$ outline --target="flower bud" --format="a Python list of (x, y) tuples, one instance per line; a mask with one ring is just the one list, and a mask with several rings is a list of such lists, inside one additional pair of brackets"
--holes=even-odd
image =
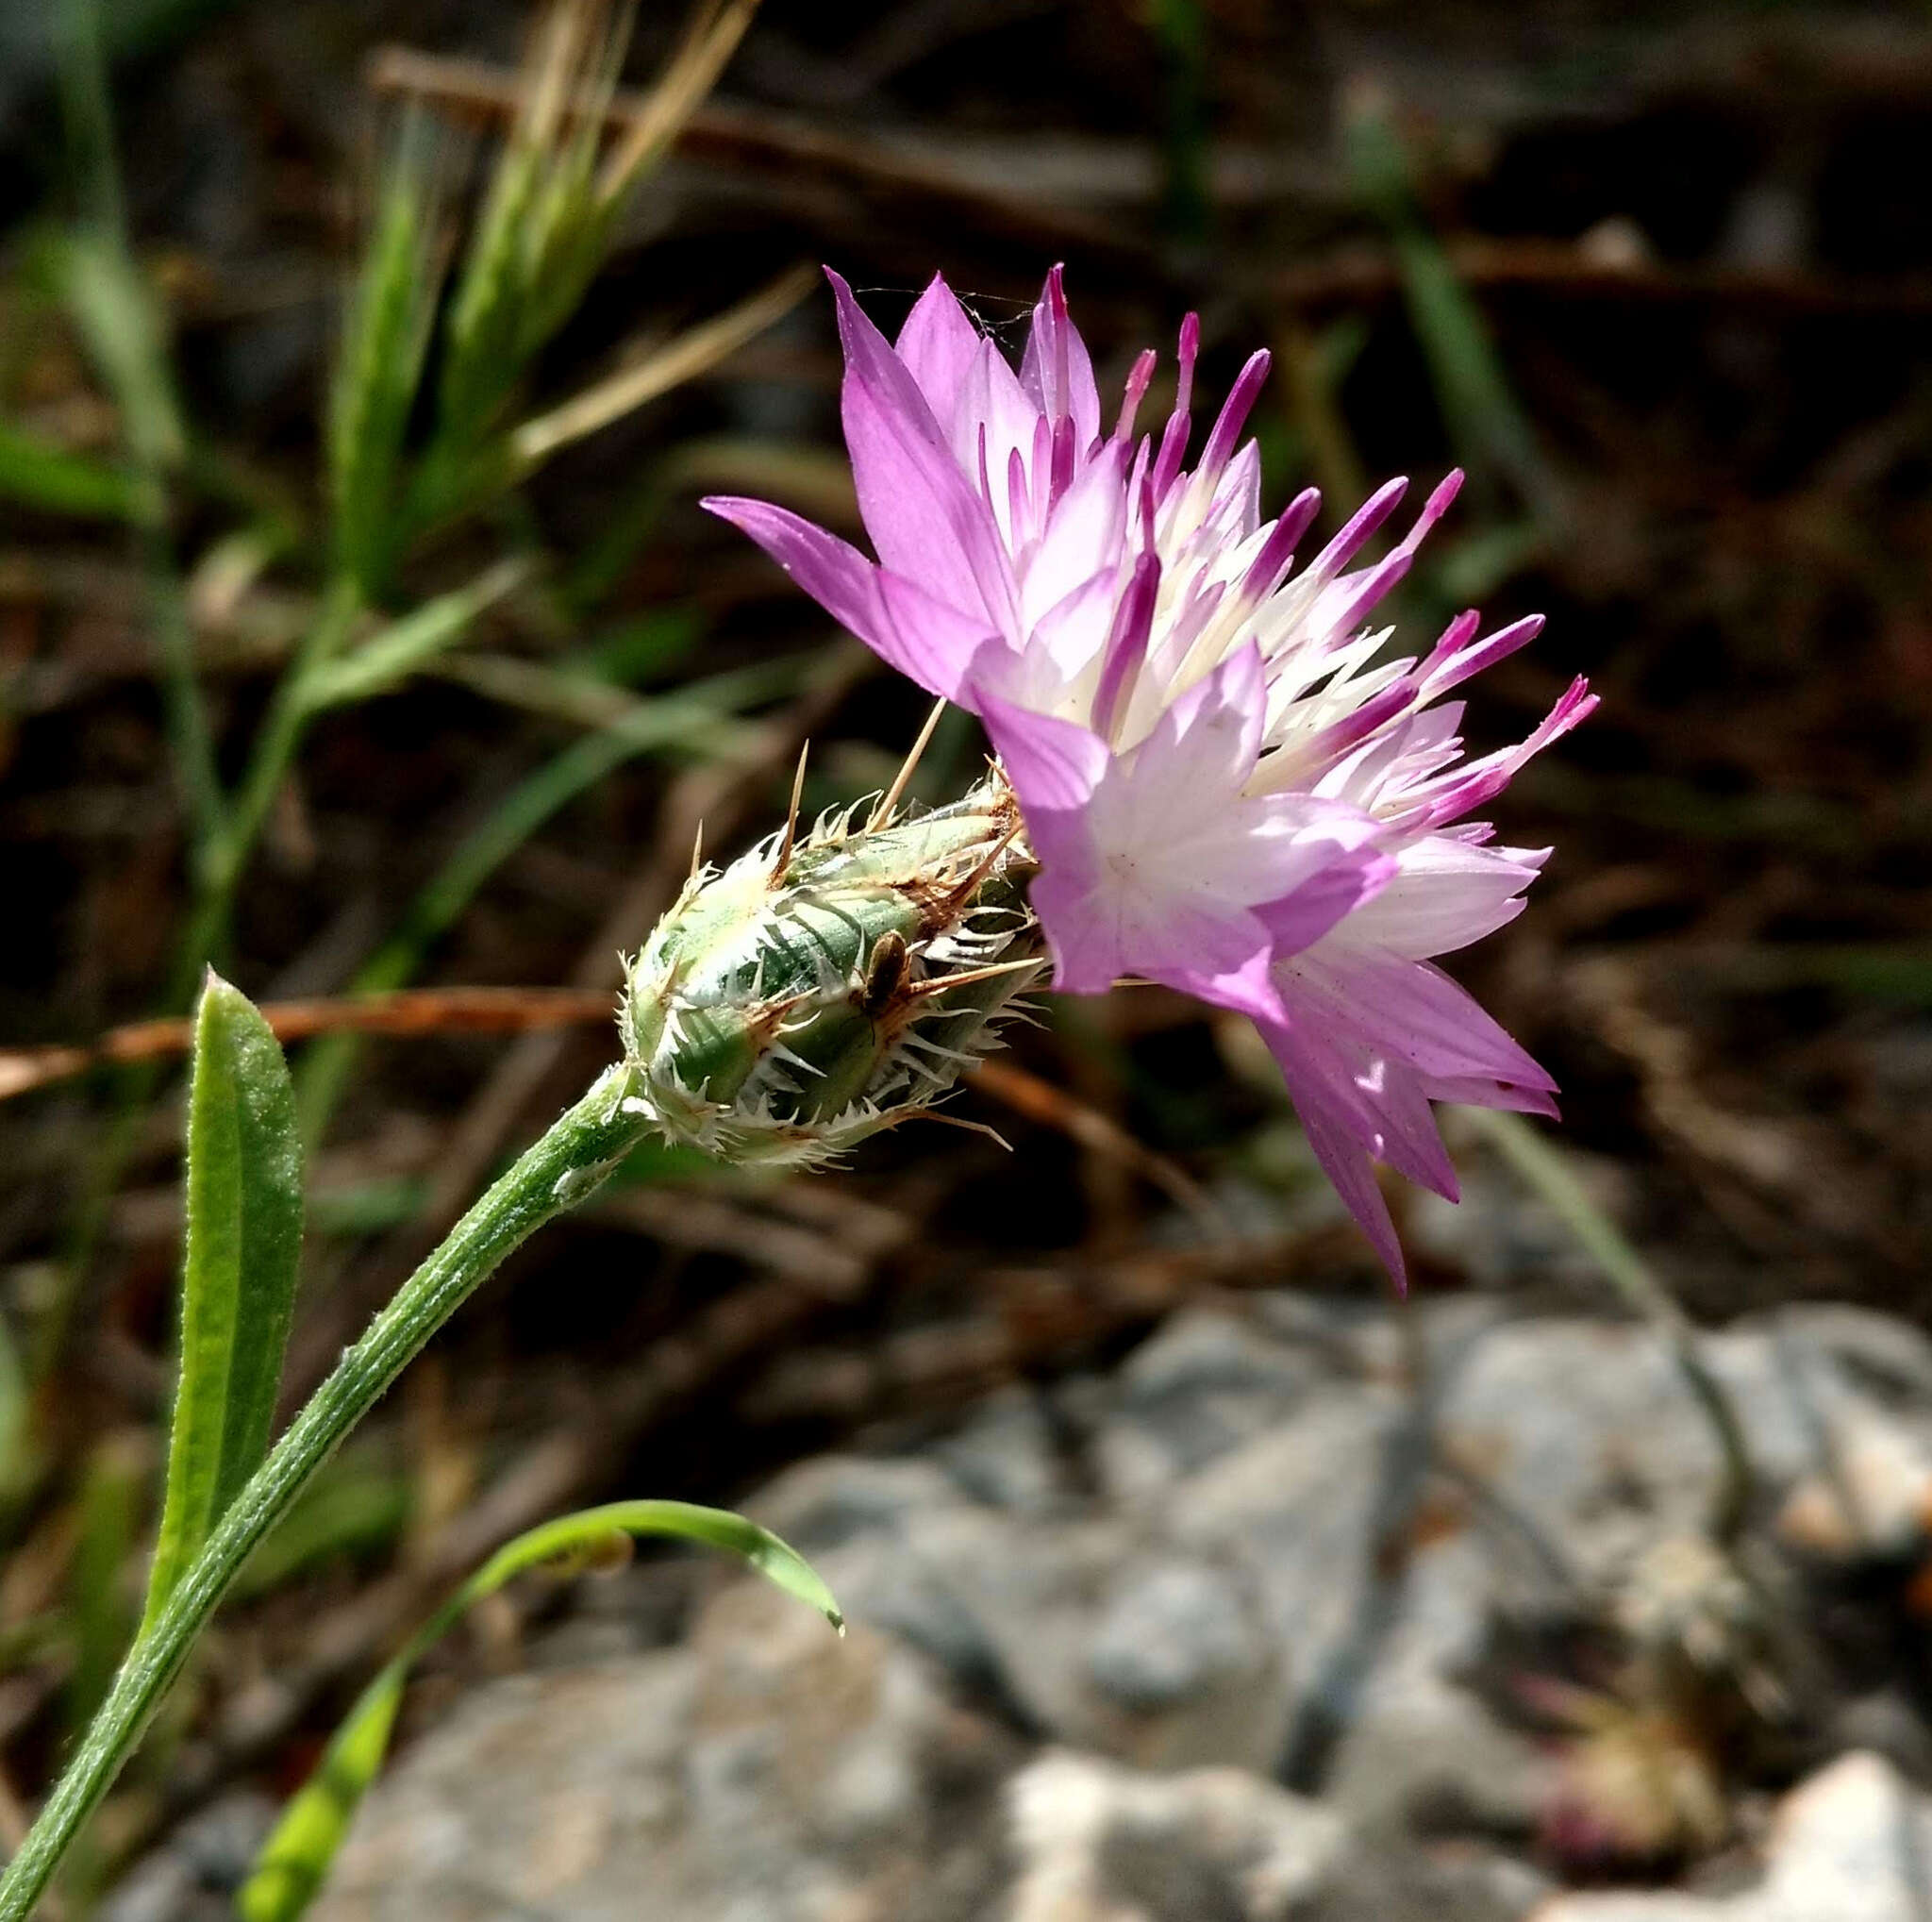
[(1034, 863), (1021, 843), (1017, 803), (996, 773), (958, 802), (930, 812), (855, 827), (856, 809), (823, 818), (807, 837), (797, 838), (793, 823), (723, 871), (697, 869), (633, 964), (619, 1026), (633, 1074), (629, 1101), (668, 1138), (739, 1163), (810, 1165), (833, 1158), (871, 1134), (927, 1109), (975, 1061), (1000, 1045), (994, 1030), (1045, 967), (1041, 938), (1024, 893)]

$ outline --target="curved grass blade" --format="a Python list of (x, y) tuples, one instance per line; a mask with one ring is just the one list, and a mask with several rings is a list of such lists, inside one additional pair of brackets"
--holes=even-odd
[(267, 1449), (294, 1296), (302, 1235), (302, 1162), (291, 1082), (279, 1046), (263, 1017), (243, 994), (209, 971), (196, 1010), (186, 1162), (186, 1226), (179, 1378), (170, 1442), (166, 1494), (143, 1621), (144, 1631)]
[(528, 571), (524, 562), (514, 559), (493, 564), (469, 585), (426, 601), (350, 652), (317, 665), (304, 677), (304, 700), (311, 710), (358, 702), (389, 692), (463, 642), (476, 618), (521, 582)]
[(26, 1375), (8, 1319), (0, 1312), (0, 1523), (4, 1523), (15, 1499), (32, 1483), (35, 1468), (30, 1400)]
[(331, 1741), (310, 1779), (287, 1805), (236, 1902), (242, 1922), (295, 1922), (319, 1891), (364, 1793), (382, 1764), (409, 1671), (416, 1660), (477, 1601), (494, 1593), (516, 1575), (542, 1563), (587, 1566), (620, 1537), (651, 1535), (675, 1536), (738, 1554), (780, 1588), (820, 1611), (841, 1635), (844, 1621), (833, 1596), (804, 1559), (772, 1533), (734, 1513), (674, 1501), (636, 1500), (591, 1508), (540, 1526), (501, 1547), (441, 1606), (369, 1684)]
[(133, 520), (139, 512), (139, 483), (126, 471), (73, 452), (0, 420), (0, 497), (45, 512), (88, 519)]
[(409, 417), (417, 400), (443, 272), (431, 237), (428, 195), (420, 159), (408, 140), (383, 189), (334, 376), (327, 426), (327, 458), (338, 563), (368, 596), (380, 593), (396, 546), (395, 516), (398, 476)]

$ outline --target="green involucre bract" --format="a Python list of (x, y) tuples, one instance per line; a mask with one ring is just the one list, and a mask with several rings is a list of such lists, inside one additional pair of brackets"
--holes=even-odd
[(1033, 869), (1010, 791), (996, 773), (953, 806), (876, 826), (856, 826), (858, 808), (825, 816), (802, 839), (784, 829), (724, 870), (698, 869), (632, 965), (620, 1028), (633, 1074), (629, 1102), (669, 1138), (740, 1162), (810, 1164), (833, 1158), (871, 1134), (924, 1111), (998, 1042), (995, 1029), (1045, 968), (1041, 939), (1024, 893)]

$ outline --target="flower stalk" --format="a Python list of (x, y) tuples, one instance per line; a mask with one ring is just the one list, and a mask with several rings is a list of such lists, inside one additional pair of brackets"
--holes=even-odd
[(655, 1133), (742, 1164), (817, 1165), (899, 1121), (924, 1113), (997, 1042), (996, 1029), (1046, 963), (1026, 892), (1034, 872), (1014, 797), (996, 770), (951, 807), (899, 812), (897, 802), (919, 749), (896, 785), (874, 805), (834, 811), (801, 832), (796, 790), (789, 823), (722, 872), (699, 864), (635, 962), (619, 1028), (625, 1054), (483, 1195), (376, 1317), (221, 1513), (189, 1563), (162, 1588), (79, 1748), (0, 1881), (0, 1922), (25, 1922), (251, 1554), (283, 1518), (331, 1454), (448, 1318), (538, 1226), (593, 1193), (644, 1135)]
[(25, 1922), (86, 1820), (104, 1797), (201, 1633), (255, 1548), (285, 1515), (343, 1439), (384, 1394), (412, 1358), (504, 1260), (544, 1222), (593, 1193), (648, 1129), (649, 1123), (626, 1105), (632, 1071), (623, 1063), (611, 1068), (493, 1184), (411, 1277), (342, 1359), (238, 1495), (147, 1631), (135, 1642), (75, 1755), (0, 1880), (0, 1922)]

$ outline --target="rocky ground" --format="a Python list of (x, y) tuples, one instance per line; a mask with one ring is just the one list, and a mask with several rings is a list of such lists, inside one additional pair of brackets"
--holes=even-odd
[[(519, 1673), (473, 1688), (430, 1723), (369, 1800), (317, 1914), (325, 1922), (464, 1922), (489, 1917), (1122, 1922), (1917, 1922), (1932, 1901), (1932, 1758), (1912, 1609), (1932, 1468), (1932, 1341), (1900, 1322), (1846, 1308), (1790, 1309), (1737, 1322), (1702, 1349), (1747, 1439), (1753, 1479), (1744, 1527), (1726, 1544), (1711, 1532), (1729, 1491), (1714, 1434), (1665, 1343), (1636, 1326), (1441, 1298), (1405, 1313), (1279, 1293), (1182, 1312), (1108, 1372), (996, 1395), (946, 1431), (806, 1461), (762, 1491), (752, 1510), (815, 1559), (854, 1618), (848, 1640), (755, 1579), (720, 1580), (681, 1632), (664, 1640), (666, 1563), (588, 1583)], [(233, 1873), (262, 1812), (231, 1800), (130, 1881), (113, 1922), (183, 1916)]]

